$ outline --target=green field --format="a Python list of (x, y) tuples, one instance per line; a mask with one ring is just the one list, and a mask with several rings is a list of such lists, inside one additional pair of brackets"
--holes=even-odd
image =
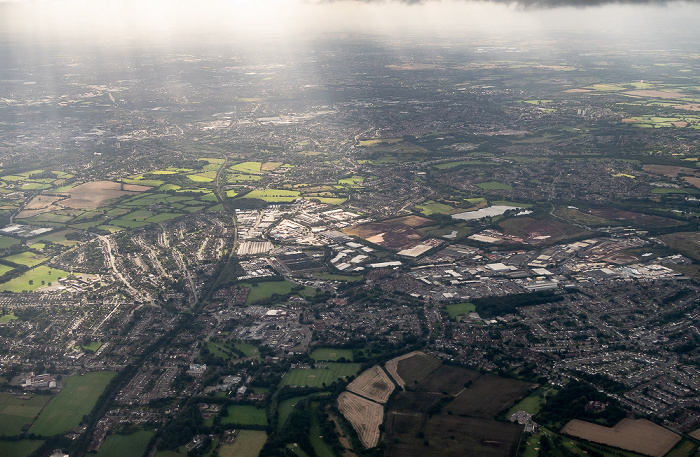
[(238, 435), (235, 442), (231, 445), (227, 444), (221, 446), (218, 451), (220, 457), (257, 457), (261, 450), (267, 440), (267, 435), (265, 431), (245, 430), (241, 430)]
[(4, 435), (11, 436), (20, 434), (22, 425), (32, 423), (51, 398), (49, 395), (32, 395), (31, 399), (25, 400), (20, 399), (15, 395), (7, 393), (0, 393), (0, 435)]
[(313, 201), (317, 201), (324, 204), (333, 205), (340, 205), (346, 201), (347, 201), (347, 198), (341, 197), (325, 197), (307, 196), (303, 196), (304, 199)]
[(133, 177), (129, 178), (122, 178), (120, 181), (126, 184), (131, 184), (152, 187), (157, 187), (165, 184), (165, 181), (160, 180), (146, 179), (142, 177)]
[(472, 303), (466, 302), (465, 303), (451, 304), (447, 304), (446, 308), (450, 318), (455, 319), (459, 316), (463, 315), (467, 315), (472, 312), (476, 311), (476, 307)]
[(50, 436), (64, 432), (77, 426), (85, 415), (89, 413), (109, 382), (117, 374), (114, 372), (91, 372), (84, 375), (74, 375), (66, 380), (62, 389), (49, 403), (44, 409), (29, 431), (37, 435)]
[[(543, 395), (546, 389), (540, 387), (531, 394), (520, 401), (511, 408), (506, 414), (506, 419), (510, 418), (511, 415), (518, 411), (525, 411), (534, 415), (538, 413), (542, 408), (544, 404)], [(550, 396), (555, 394), (550, 392)]]
[(95, 352), (101, 347), (103, 343), (97, 341), (93, 341), (87, 345), (81, 346), (82, 349), (90, 351)]
[(230, 170), (240, 172), (252, 174), (260, 173), (262, 165), (262, 162), (243, 162), (229, 167)]
[(655, 194), (675, 194), (696, 193), (696, 189), (686, 188), (655, 188), (650, 191)]
[(255, 190), (243, 196), (242, 198), (256, 198), (264, 201), (271, 202), (292, 202), (298, 198), (301, 192), (295, 191), (286, 190), (278, 189), (266, 189), (264, 190)]
[(462, 161), (457, 161), (438, 164), (434, 165), (435, 168), (442, 170), (454, 168), (461, 166), (473, 165), (490, 166), (497, 165), (497, 163), (488, 161), (470, 160), (460, 160)]
[(434, 214), (451, 214), (459, 212), (460, 210), (448, 205), (430, 200), (420, 205), (416, 205), (416, 208), (418, 208), (422, 214), (428, 216)]
[(243, 162), (229, 167), (229, 170), (241, 172), (251, 174), (260, 173), (260, 169), (262, 166), (262, 162)]
[(260, 409), (250, 405), (234, 405), (228, 407), (228, 416), (222, 418), (222, 424), (251, 425), (267, 425), (267, 419), (265, 409)]
[(317, 457), (334, 457), (335, 454), (328, 444), (320, 437), (321, 433), (320, 425), (318, 417), (318, 403), (312, 403), (311, 408), (311, 420), (309, 433), (309, 437), (314, 451)]
[(242, 174), (234, 173), (236, 174), (231, 174), (227, 175), (227, 182), (231, 183), (235, 183), (245, 181), (258, 181), (262, 178), (260, 175), (256, 175)]
[(486, 182), (478, 183), (477, 186), (485, 190), (512, 190), (512, 186), (508, 184), (495, 181), (488, 181), (490, 182)]
[(19, 293), (25, 290), (29, 291), (33, 291), (43, 286), (42, 281), (47, 285), (58, 280), (60, 278), (68, 277), (70, 273), (65, 271), (51, 268), (44, 265), (41, 265), (6, 283), (0, 285), (0, 290), (5, 291), (15, 292)]
[(146, 431), (139, 431), (130, 435), (112, 435), (108, 436), (100, 450), (96, 455), (98, 457), (124, 457), (139, 456), (143, 454), (153, 434), (152, 432)]
[(1, 276), (15, 268), (8, 266), (1, 264), (0, 265), (0, 276)]
[(278, 419), (277, 430), (280, 430), (298, 402), (307, 396), (299, 396), (287, 399), (278, 404)]
[(20, 243), (20, 240), (10, 237), (2, 235), (0, 235), (0, 249), (4, 249), (9, 247)]
[(352, 375), (356, 375), (359, 370), (360, 364), (356, 363), (326, 363), (317, 366), (319, 368), (310, 369), (294, 368), (284, 375), (281, 381), (282, 386), (287, 385), (301, 387), (320, 387), (327, 386), (338, 379)]
[[(268, 282), (250, 283), (242, 283), (241, 286), (250, 288), (245, 304), (249, 305), (259, 300), (270, 298), (275, 294), (282, 296), (291, 293), (296, 284), (286, 281), (266, 281)], [(303, 296), (310, 296), (315, 293), (315, 289), (306, 287), (298, 293)], [(257, 283), (257, 286), (252, 285)]]
[(365, 178), (361, 176), (355, 175), (351, 176), (353, 177), (345, 178), (338, 180), (338, 184), (343, 185), (356, 185), (356, 184), (364, 182)]
[(247, 357), (253, 357), (257, 355), (258, 353), (258, 349), (253, 345), (248, 343), (242, 342), (236, 342), (234, 345), (236, 349), (237, 349), (243, 352), (246, 356)]
[(6, 324), (13, 320), (17, 319), (17, 317), (12, 313), (4, 315), (1, 317), (0, 318), (0, 324)]
[(44, 441), (36, 440), (22, 440), (20, 441), (0, 441), (0, 454), (3, 457), (26, 457), (28, 456), (42, 445)]
[(353, 361), (353, 354), (351, 349), (320, 348), (313, 351), (310, 355), (311, 358), (317, 361), (336, 361), (342, 357), (349, 361)]
[(24, 265), (31, 268), (47, 260), (48, 258), (30, 251), (26, 251), (21, 253), (6, 257), (3, 259), (20, 265)]
[(204, 175), (193, 174), (195, 175), (189, 175), (187, 176), (191, 181), (196, 182), (210, 182), (214, 181), (214, 178)]

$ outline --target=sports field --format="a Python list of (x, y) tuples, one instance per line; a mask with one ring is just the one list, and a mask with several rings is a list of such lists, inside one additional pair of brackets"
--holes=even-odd
[(114, 372), (91, 372), (84, 375), (74, 375), (67, 379), (61, 391), (47, 405), (29, 431), (37, 435), (50, 436), (67, 431), (79, 425), (83, 415), (87, 415), (91, 410), (109, 382), (117, 374)]
[(311, 358), (318, 361), (335, 361), (342, 357), (351, 362), (353, 358), (352, 350), (346, 349), (322, 348), (318, 348), (313, 351), (310, 355)]
[(143, 454), (149, 441), (153, 435), (153, 432), (143, 431), (139, 431), (130, 435), (112, 435), (108, 436), (101, 448), (95, 457), (116, 457), (139, 456)]
[(9, 436), (18, 435), (21, 431), (21, 427), (25, 424), (31, 424), (51, 398), (49, 395), (29, 395), (30, 399), (22, 399), (18, 395), (7, 393), (0, 393), (0, 435), (5, 435)]
[(0, 455), (3, 457), (26, 457), (42, 445), (44, 441), (38, 440), (23, 440), (19, 441), (0, 441)]
[(228, 407), (228, 416), (222, 418), (222, 424), (251, 425), (267, 425), (267, 419), (265, 411), (266, 410), (257, 408), (251, 405), (234, 405)]
[(220, 447), (218, 451), (220, 457), (257, 457), (261, 450), (267, 440), (267, 435), (265, 431), (245, 430), (241, 430), (233, 444), (225, 444)]
[(317, 368), (311, 369), (295, 368), (286, 373), (283, 377), (281, 383), (282, 387), (286, 385), (301, 387), (321, 387), (330, 385), (333, 381), (346, 376), (356, 375), (359, 370), (360, 363), (327, 363), (321, 365)]

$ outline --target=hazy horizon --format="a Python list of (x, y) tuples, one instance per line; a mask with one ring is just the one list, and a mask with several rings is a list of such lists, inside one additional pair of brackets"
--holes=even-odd
[(647, 3), (612, 3), (598, 6), (578, 7), (567, 6), (549, 7), (556, 2), (514, 3), (498, 2), (448, 1), (403, 2), (278, 0), (261, 3), (247, 0), (194, 2), (190, 0), (166, 1), (65, 0), (61, 1), (7, 1), (0, 1), (0, 36), (5, 43), (37, 43), (77, 39), (89, 44), (128, 42), (135, 40), (146, 40), (165, 43), (202, 39), (238, 40), (247, 39), (269, 39), (281, 41), (301, 36), (355, 33), (394, 37), (413, 35), (432, 36), (475, 35), (539, 35), (547, 39), (556, 39), (562, 31), (582, 33), (592, 40), (603, 35), (618, 35), (632, 42), (638, 38), (645, 41), (658, 39), (672, 45), (675, 38), (696, 33), (696, 22), (700, 15), (700, 6), (697, 2)]

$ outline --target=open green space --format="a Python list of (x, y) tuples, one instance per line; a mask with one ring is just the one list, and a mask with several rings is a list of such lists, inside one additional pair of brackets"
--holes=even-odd
[(472, 166), (476, 165), (485, 166), (494, 166), (498, 164), (495, 162), (479, 160), (461, 160), (459, 161), (447, 162), (434, 165), (434, 168), (442, 170), (450, 169), (462, 166)]
[(241, 342), (236, 342), (234, 345), (235, 348), (241, 351), (245, 354), (246, 357), (253, 357), (258, 355), (258, 349), (253, 345), (249, 343)]
[(655, 188), (651, 190), (651, 193), (656, 194), (684, 194), (689, 193), (694, 194), (698, 192), (694, 189), (690, 188)]
[(214, 181), (215, 177), (211, 177), (201, 174), (192, 174), (194, 175), (189, 175), (187, 176), (191, 181), (196, 182), (210, 182)]
[[(290, 294), (297, 285), (288, 281), (266, 281), (268, 282), (250, 283), (242, 283), (241, 286), (250, 288), (245, 304), (249, 305), (259, 300), (271, 298), (275, 295), (282, 296)], [(296, 293), (302, 296), (311, 296), (316, 293), (316, 289), (305, 287)]]
[(307, 397), (308, 396), (300, 396), (296, 397), (289, 398), (279, 403), (278, 408), (278, 419), (277, 430), (281, 430), (282, 427), (291, 413), (298, 402)]
[(680, 252), (697, 261), (700, 261), (700, 249), (697, 248), (700, 243), (700, 232), (678, 232), (659, 236), (664, 243), (665, 243), (672, 249)]
[(332, 382), (347, 376), (356, 375), (359, 370), (360, 364), (356, 363), (325, 363), (317, 365), (317, 368), (308, 368), (310, 369), (296, 368), (292, 369), (283, 376), (281, 383), (282, 386), (286, 385), (300, 387), (321, 387), (330, 385)]
[(166, 182), (162, 180), (146, 179), (142, 177), (132, 177), (130, 178), (123, 178), (119, 180), (125, 184), (131, 184), (144, 186), (151, 187), (157, 187), (162, 186)]
[(240, 172), (252, 174), (260, 173), (262, 165), (262, 162), (243, 162), (229, 167), (230, 170)]
[(225, 444), (221, 446), (218, 451), (220, 457), (257, 457), (267, 440), (267, 435), (265, 431), (247, 430), (241, 430), (238, 434), (234, 443), (232, 444)]
[(182, 457), (186, 455), (187, 454), (182, 454), (178, 452), (169, 450), (162, 450), (156, 452), (154, 457)]
[(560, 206), (556, 208), (554, 214), (568, 221), (578, 224), (593, 226), (614, 225), (618, 225), (619, 222), (611, 220), (598, 216), (580, 211), (577, 208)]
[(309, 437), (314, 451), (317, 457), (335, 457), (335, 454), (331, 447), (321, 438), (321, 432), (318, 414), (319, 405), (315, 402), (311, 404), (311, 417), (309, 433)]
[(231, 174), (228, 174), (226, 178), (227, 182), (231, 183), (235, 183), (249, 181), (259, 181), (262, 177), (259, 175), (254, 175), (246, 174), (235, 173)]
[(228, 415), (222, 418), (222, 424), (249, 425), (267, 425), (267, 420), (266, 413), (264, 408), (257, 408), (251, 405), (233, 405), (228, 407)]
[(10, 322), (11, 320), (15, 320), (18, 318), (12, 313), (4, 315), (1, 317), (0, 318), (0, 324), (6, 324)]
[[(542, 408), (544, 401), (543, 395), (545, 394), (546, 388), (540, 387), (521, 400), (516, 404), (506, 413), (505, 418), (507, 419), (518, 411), (525, 411), (534, 415), (538, 413)], [(548, 395), (555, 395), (556, 391), (552, 392), (548, 392)]]
[(333, 205), (341, 205), (348, 199), (344, 197), (328, 197), (306, 196), (302, 197), (307, 200), (317, 201), (324, 204)]
[(15, 268), (8, 266), (1, 264), (0, 265), (0, 276), (1, 276)]
[(342, 357), (349, 361), (353, 361), (353, 355), (352, 350), (348, 349), (322, 348), (318, 348), (313, 351), (310, 355), (311, 358), (317, 361), (336, 361)]
[(0, 290), (12, 292), (33, 291), (66, 277), (71, 274), (65, 271), (42, 265), (30, 270), (18, 277), (13, 279), (6, 283), (0, 285)]
[(422, 227), (418, 229), (418, 232), (427, 237), (443, 237), (447, 235), (451, 237), (454, 233), (456, 239), (472, 234), (474, 230), (465, 223), (454, 223), (456, 224), (442, 225), (438, 225), (427, 227)]
[(431, 200), (429, 200), (419, 205), (416, 205), (416, 208), (423, 214), (427, 216), (434, 214), (453, 214), (464, 210), (455, 208), (451, 206), (438, 202)]
[(264, 201), (271, 202), (291, 202), (295, 200), (300, 196), (300, 192), (280, 189), (267, 189), (263, 190), (255, 190), (243, 196), (242, 198), (256, 198)]
[(143, 454), (154, 432), (141, 430), (129, 435), (109, 435), (96, 455), (98, 457), (124, 457), (139, 456)]
[(101, 347), (103, 343), (98, 341), (93, 341), (89, 343), (89, 344), (81, 346), (82, 349), (87, 351), (96, 352)]
[(4, 249), (9, 247), (20, 243), (20, 240), (18, 239), (2, 235), (0, 235), (0, 249)]
[(26, 457), (28, 456), (42, 445), (44, 441), (38, 440), (21, 440), (19, 441), (0, 441), (0, 454), (3, 457)]
[(485, 190), (512, 190), (512, 186), (508, 184), (495, 181), (490, 181), (486, 182), (478, 183), (477, 186)]
[(358, 146), (363, 147), (396, 144), (404, 140), (401, 138), (390, 138), (386, 139), (376, 139), (360, 140)]
[(35, 266), (47, 260), (48, 258), (30, 251), (26, 251), (21, 253), (6, 257), (3, 259), (20, 265), (24, 265), (30, 268)]
[(695, 454), (698, 446), (694, 443), (688, 439), (684, 439), (677, 444), (665, 457), (689, 457)]
[(106, 372), (92, 372), (81, 375), (75, 375), (65, 380), (63, 388), (49, 403), (41, 413), (29, 431), (37, 435), (50, 436), (67, 431), (77, 426), (85, 415), (91, 411), (97, 400), (116, 373), (104, 371)]
[(472, 303), (466, 302), (465, 303), (451, 304), (447, 304), (446, 308), (450, 318), (455, 319), (459, 316), (466, 315), (476, 310), (476, 307)]
[(364, 182), (365, 178), (362, 176), (354, 175), (351, 177), (345, 178), (338, 180), (338, 184), (345, 185), (355, 185)]
[(0, 435), (12, 436), (20, 434), (22, 426), (26, 424), (31, 424), (51, 398), (51, 395), (35, 395), (29, 394), (30, 399), (21, 399), (17, 394), (4, 393), (0, 393)]

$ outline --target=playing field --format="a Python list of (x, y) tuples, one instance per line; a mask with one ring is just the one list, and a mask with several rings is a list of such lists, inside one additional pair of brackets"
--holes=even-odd
[(19, 441), (0, 441), (0, 455), (3, 457), (26, 457), (42, 445), (44, 441), (36, 440), (23, 440)]
[(41, 265), (6, 283), (0, 285), (0, 290), (14, 292), (33, 291), (58, 280), (58, 279), (67, 277), (70, 273), (65, 271)]
[(260, 409), (250, 405), (234, 405), (228, 407), (228, 416), (222, 418), (222, 424), (251, 425), (267, 425), (267, 417), (264, 409)]
[(477, 186), (485, 190), (512, 190), (512, 186), (508, 184), (494, 181), (489, 181), (491, 182), (486, 182), (478, 183)]
[(456, 319), (459, 316), (463, 315), (467, 315), (470, 313), (475, 311), (475, 307), (472, 303), (466, 302), (465, 303), (451, 304), (447, 305), (446, 308), (449, 315), (452, 319)]
[[(258, 285), (256, 286), (244, 283), (240, 285), (243, 287), (247, 287), (250, 289), (245, 304), (249, 305), (259, 300), (270, 298), (275, 294), (280, 296), (289, 294), (296, 285), (294, 283), (287, 281), (267, 281), (265, 282), (254, 283)], [(315, 289), (306, 287), (298, 293), (303, 296), (309, 296), (315, 294)]]
[(20, 240), (18, 239), (2, 235), (0, 235), (0, 249), (4, 249), (9, 247), (20, 243)]
[(257, 457), (261, 450), (267, 440), (267, 435), (264, 431), (246, 430), (241, 430), (233, 444), (224, 444), (219, 449), (219, 453), (220, 457)]
[(278, 408), (278, 417), (277, 430), (280, 430), (298, 402), (307, 397), (305, 396), (300, 396), (296, 397), (289, 398), (279, 403)]
[(336, 361), (342, 357), (351, 362), (353, 358), (352, 350), (346, 349), (322, 348), (318, 348), (313, 351), (310, 355), (311, 358), (318, 361)]
[(91, 410), (109, 382), (117, 374), (114, 372), (93, 372), (83, 375), (74, 375), (66, 380), (62, 390), (54, 397), (44, 409), (29, 431), (37, 435), (50, 436), (67, 431), (79, 425), (83, 415), (87, 415)]
[(293, 202), (301, 194), (297, 191), (293, 191), (277, 189), (266, 189), (264, 190), (256, 190), (252, 191), (244, 196), (242, 198), (255, 198), (263, 200), (269, 202)]
[(153, 432), (143, 431), (139, 431), (130, 435), (109, 435), (99, 451), (96, 455), (98, 457), (116, 457), (139, 456), (143, 454), (149, 441), (153, 435)]
[(18, 254), (6, 257), (3, 259), (20, 265), (24, 265), (31, 268), (47, 260), (47, 257), (42, 256), (29, 251)]
[(5, 435), (9, 436), (18, 435), (21, 431), (21, 427), (25, 424), (30, 424), (38, 415), (46, 404), (52, 397), (48, 395), (29, 395), (30, 399), (21, 399), (16, 395), (8, 393), (0, 393), (0, 435)]
[(317, 368), (311, 369), (294, 368), (284, 375), (281, 382), (282, 386), (287, 385), (301, 387), (321, 387), (330, 385), (332, 382), (340, 378), (355, 375), (359, 372), (360, 363), (324, 363)]

